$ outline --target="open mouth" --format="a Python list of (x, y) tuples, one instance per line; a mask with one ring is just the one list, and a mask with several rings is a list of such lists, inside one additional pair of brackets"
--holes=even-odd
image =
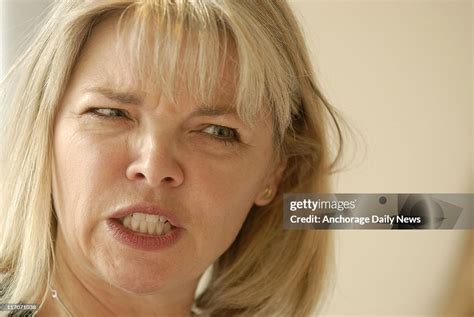
[(119, 219), (123, 226), (128, 229), (134, 232), (148, 235), (159, 236), (164, 235), (174, 228), (175, 228), (165, 217), (157, 215), (146, 214), (144, 213), (137, 212), (128, 215)]
[(150, 251), (156, 251), (169, 248), (177, 243), (181, 238), (185, 230), (174, 213), (160, 208), (159, 206), (146, 203), (138, 203), (116, 211), (105, 221), (107, 230), (118, 241), (135, 249)]

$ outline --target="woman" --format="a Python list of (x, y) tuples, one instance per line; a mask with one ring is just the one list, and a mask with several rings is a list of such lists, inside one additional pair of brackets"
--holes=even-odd
[[(288, 5), (283, 1), (244, 1), (226, 0), (204, 1), (95, 1), (77, 0), (55, 2), (37, 38), (9, 75), (5, 92), (16, 91), (12, 97), (5, 96), (4, 132), (1, 199), (0, 270), (3, 274), (1, 303), (39, 303), (38, 316), (187, 316), (191, 314), (207, 316), (308, 316), (320, 302), (330, 272), (331, 244), (329, 231), (286, 231), (282, 229), (282, 201), (284, 192), (324, 192), (329, 190), (328, 177), (333, 165), (329, 156), (328, 131), (332, 122), (339, 131), (336, 114), (317, 88), (301, 33)], [(195, 298), (196, 286), (207, 268), (212, 268), (207, 288)]]

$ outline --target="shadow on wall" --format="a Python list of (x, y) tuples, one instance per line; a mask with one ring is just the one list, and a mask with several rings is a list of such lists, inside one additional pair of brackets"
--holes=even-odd
[(463, 253), (458, 263), (452, 279), (446, 294), (442, 301), (441, 313), (438, 317), (455, 316), (474, 316), (474, 236), (474, 230), (472, 229), (466, 231), (466, 238)]

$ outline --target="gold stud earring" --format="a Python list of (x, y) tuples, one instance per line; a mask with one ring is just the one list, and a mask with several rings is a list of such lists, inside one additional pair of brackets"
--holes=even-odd
[(263, 196), (262, 194), (262, 198), (266, 200), (266, 199), (270, 199), (272, 196), (273, 192), (271, 188), (272, 187), (267, 187), (265, 190)]

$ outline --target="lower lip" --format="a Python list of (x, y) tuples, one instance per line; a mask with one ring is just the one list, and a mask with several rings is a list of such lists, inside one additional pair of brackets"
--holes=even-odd
[(135, 249), (150, 251), (160, 250), (171, 247), (178, 241), (181, 236), (182, 230), (181, 228), (174, 227), (165, 234), (158, 236), (153, 236), (135, 232), (123, 226), (119, 219), (107, 219), (107, 226), (108, 229), (116, 240)]

